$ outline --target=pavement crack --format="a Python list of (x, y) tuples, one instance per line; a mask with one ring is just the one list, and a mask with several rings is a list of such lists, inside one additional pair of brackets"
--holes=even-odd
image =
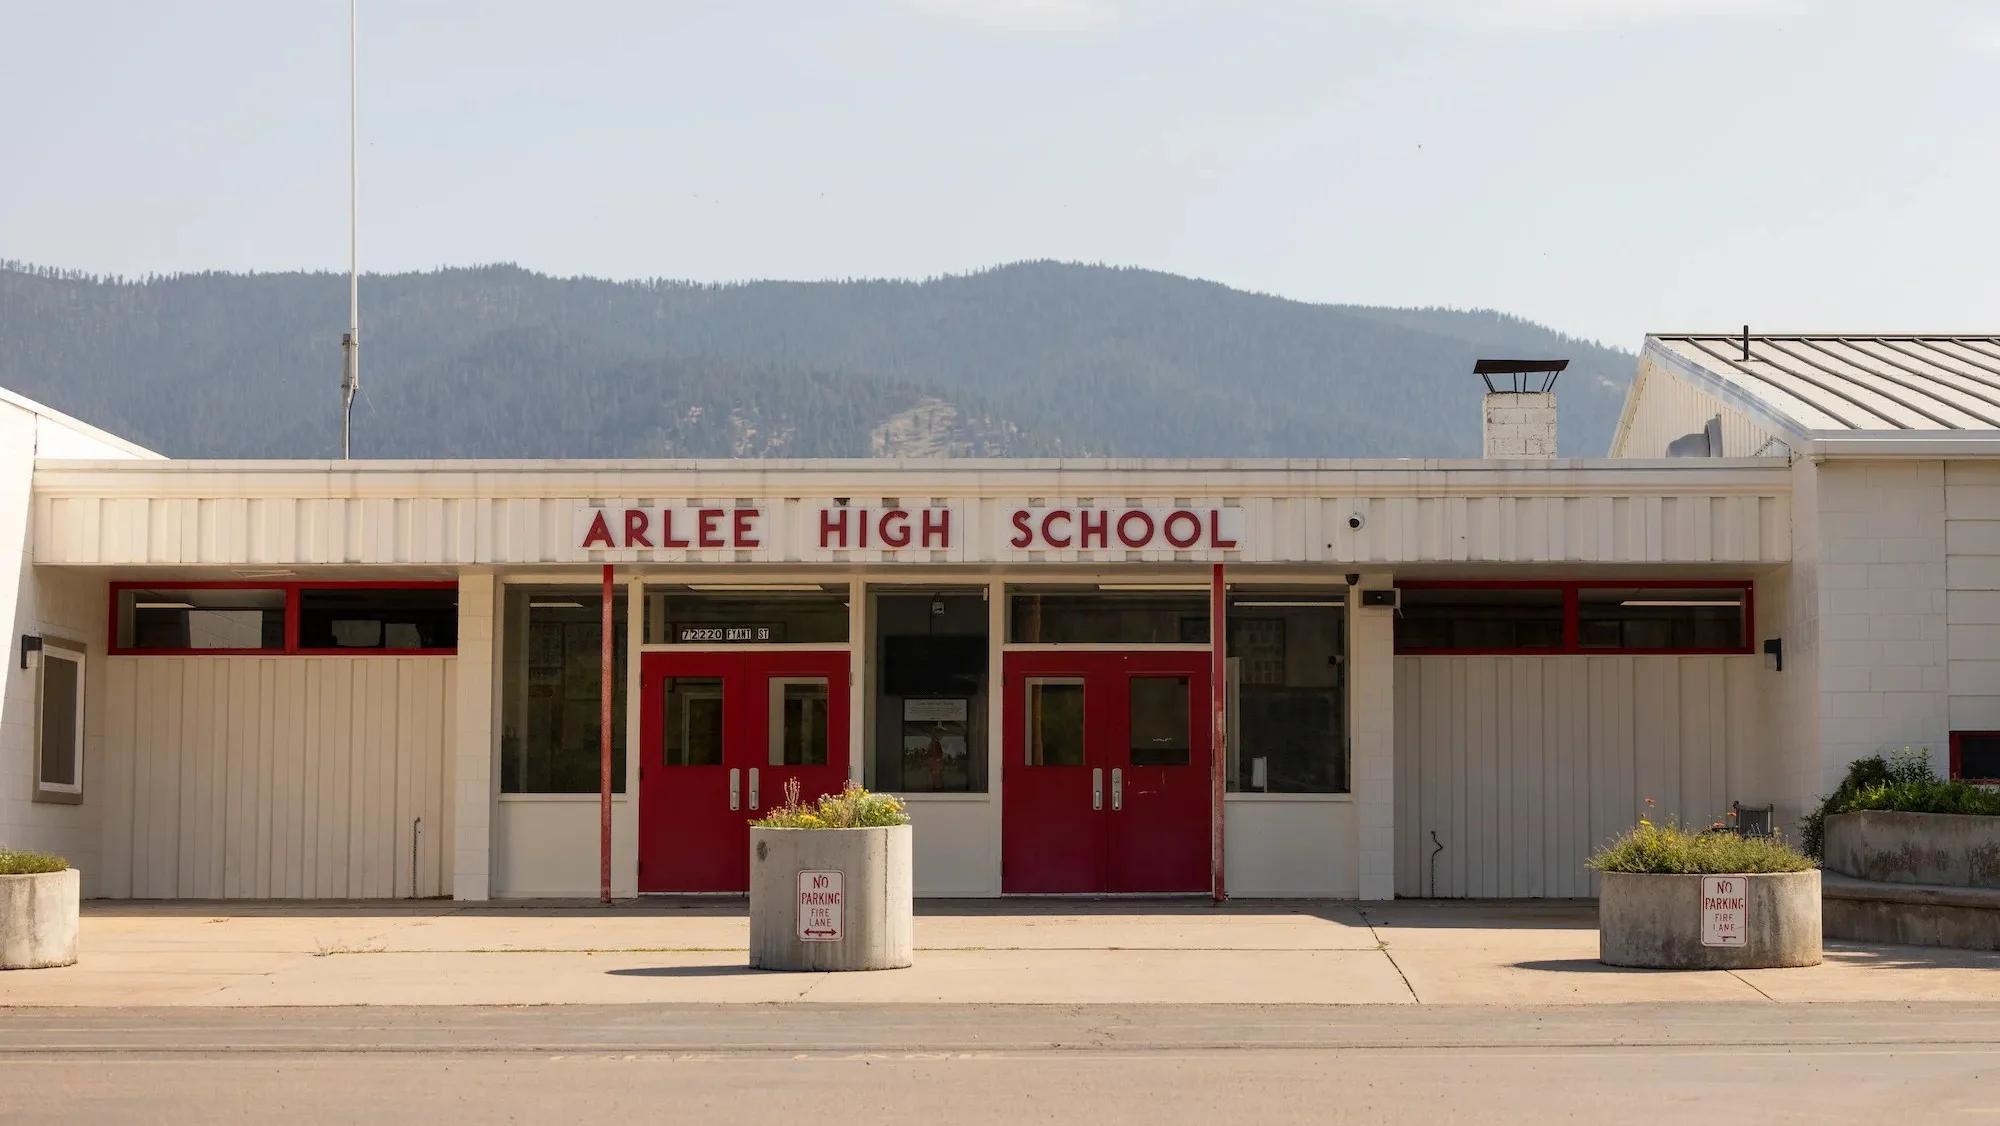
[(1776, 999), (1747, 978), (1743, 977), (1738, 971), (1730, 969), (1724, 971), (1732, 977), (1742, 982), (1766, 1000), (1775, 1003)]
[(1377, 931), (1374, 921), (1369, 918), (1366, 909), (1357, 906), (1353, 908), (1361, 922), (1367, 927), (1379, 950), (1395, 971), (1414, 1003), (1423, 1004), (1408, 977), (1389, 948), (1387, 941)]

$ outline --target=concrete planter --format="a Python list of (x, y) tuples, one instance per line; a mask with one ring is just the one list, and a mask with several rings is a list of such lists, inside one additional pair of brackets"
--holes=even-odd
[(1864, 811), (1828, 816), (1825, 821), (1824, 856), (1826, 869), (1861, 879), (1881, 882), (2000, 889), (2000, 816), (1987, 816), (1881, 811)]
[(0, 970), (69, 966), (77, 962), (80, 895), (80, 873), (71, 868), (56, 872), (24, 875), (0, 875)]
[[(750, 965), (756, 969), (838, 971), (902, 968), (911, 965), (913, 954), (913, 861), (911, 825), (855, 829), (781, 829), (752, 827), (750, 847)], [(812, 873), (833, 873), (832, 877), (814, 877)]]
[(1609, 965), (1674, 969), (1733, 969), (1811, 966), (1822, 961), (1821, 896), (1819, 871), (1746, 875), (1746, 932), (1742, 946), (1707, 946), (1702, 944), (1701, 875), (1602, 872), (1599, 903), (1600, 960)]

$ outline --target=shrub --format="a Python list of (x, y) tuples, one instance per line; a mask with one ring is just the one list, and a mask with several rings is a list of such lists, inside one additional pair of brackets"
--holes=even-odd
[(41, 874), (63, 871), (69, 867), (65, 858), (51, 854), (31, 851), (19, 851), (0, 848), (0, 875), (18, 875)]
[(1603, 872), (1674, 874), (1744, 874), (1798, 872), (1814, 868), (1812, 859), (1778, 838), (1744, 837), (1729, 831), (1691, 831), (1676, 825), (1657, 825), (1642, 819), (1633, 829), (1599, 849), (1586, 862), (1586, 867)]
[(850, 780), (838, 795), (823, 795), (813, 804), (801, 803), (798, 781), (794, 779), (787, 782), (785, 804), (773, 809), (764, 817), (750, 822), (755, 827), (794, 829), (834, 829), (894, 826), (908, 824), (910, 820), (901, 801), (890, 795), (871, 793)]
[(1906, 748), (1887, 757), (1876, 755), (1852, 761), (1841, 784), (1801, 821), (1802, 845), (1811, 856), (1823, 856), (1825, 816), (1833, 814), (1870, 810), (1913, 812), (2000, 815), (2000, 793), (1972, 784), (1938, 778), (1929, 765), (1928, 751)]

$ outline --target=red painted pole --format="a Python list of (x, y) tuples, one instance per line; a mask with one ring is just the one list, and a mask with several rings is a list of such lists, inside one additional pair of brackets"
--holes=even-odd
[(608, 563), (602, 567), (601, 623), (600, 730), (600, 882), (601, 902), (611, 904), (612, 837), (613, 703), (614, 648), (613, 641), (613, 567)]
[(1217, 904), (1226, 901), (1224, 838), (1224, 820), (1227, 754), (1227, 703), (1228, 699), (1226, 591), (1223, 563), (1213, 564), (1211, 586), (1211, 709), (1212, 897)]

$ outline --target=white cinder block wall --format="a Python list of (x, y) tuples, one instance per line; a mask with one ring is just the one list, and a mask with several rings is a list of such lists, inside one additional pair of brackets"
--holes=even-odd
[(1483, 407), (1484, 426), (1483, 457), (1491, 459), (1546, 459), (1556, 457), (1556, 406), (1554, 392), (1492, 392), (1485, 395)]
[(1959, 460), (1943, 463), (1945, 553), (1947, 678), (1950, 692), (1949, 721), (1952, 730), (2000, 730), (2000, 462)]
[(1813, 475), (1816, 504), (1794, 507), (1816, 513), (1816, 566), (1794, 565), (1795, 580), (1817, 588), (1810, 594), (1817, 612), (1816, 655), (1819, 689), (1817, 770), (1806, 778), (1806, 802), (1833, 789), (1853, 759), (1906, 746), (1930, 749), (1934, 767), (1942, 772), (1947, 765), (1950, 703), (1954, 689), (1948, 655), (1950, 608), (1955, 600), (1970, 617), (1979, 617), (1980, 592), (1952, 593), (1947, 586), (1947, 494), (1944, 461), (1833, 461), (1821, 462)]

